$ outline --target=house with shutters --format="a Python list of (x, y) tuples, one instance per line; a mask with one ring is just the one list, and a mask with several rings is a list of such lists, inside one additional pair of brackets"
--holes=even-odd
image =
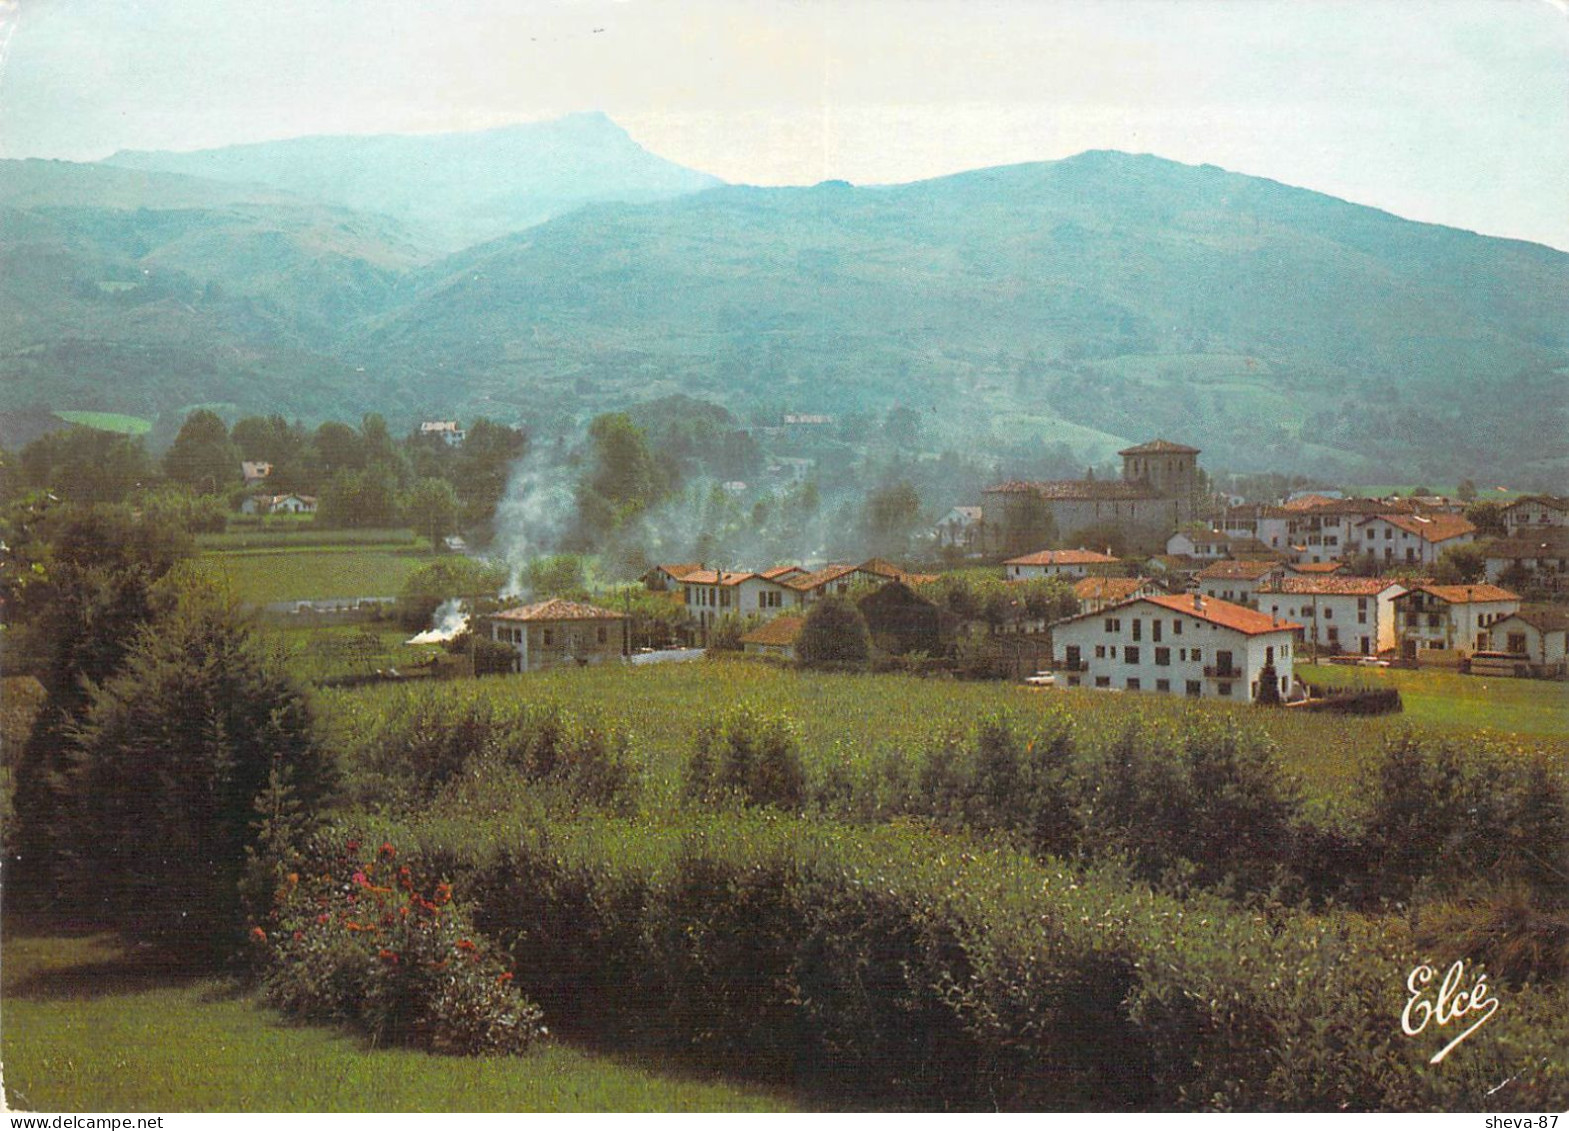
[(625, 653), (625, 623), (628, 619), (624, 614), (587, 604), (556, 598), (490, 614), (485, 621), (491, 639), (511, 647), (516, 654), (514, 671), (528, 672), (563, 666), (599, 664), (620, 659)]
[(1492, 650), (1491, 630), (1493, 626), (1518, 611), (1521, 601), (1515, 592), (1490, 584), (1446, 585), (1423, 583), (1394, 598), (1396, 636), (1401, 658), (1424, 664), (1457, 665), (1472, 653)]
[(1492, 651), (1525, 657), (1533, 674), (1549, 678), (1562, 678), (1566, 672), (1566, 639), (1569, 635), (1569, 609), (1554, 605), (1527, 605), (1491, 625)]
[(1044, 550), (1008, 559), (1004, 562), (1005, 576), (1009, 581), (1055, 578), (1077, 579), (1092, 575), (1104, 576), (1120, 571), (1121, 561), (1115, 556), (1081, 548), (1069, 550)]
[(1139, 597), (1159, 595), (1165, 591), (1162, 586), (1148, 578), (1092, 577), (1084, 578), (1075, 583), (1073, 590), (1081, 612), (1091, 612)]
[(1301, 643), (1312, 656), (1349, 653), (1370, 656), (1393, 650), (1396, 645), (1394, 599), (1407, 590), (1403, 585), (1390, 580), (1341, 576), (1302, 576), (1290, 574), (1260, 587), (1257, 596), (1259, 610), (1305, 625)]
[(1256, 607), (1258, 590), (1264, 585), (1277, 582), (1287, 574), (1287, 567), (1281, 562), (1270, 560), (1225, 560), (1213, 563), (1198, 572), (1194, 579), (1200, 592), (1210, 598)]
[(1569, 527), (1569, 499), (1550, 496), (1525, 496), (1500, 508), (1500, 516), (1510, 537), (1527, 536), (1548, 527)]
[(1361, 553), (1371, 555), (1379, 565), (1433, 565), (1445, 550), (1474, 541), (1476, 528), (1469, 520), (1457, 515), (1435, 513), (1431, 514), (1383, 514), (1369, 517), (1358, 524), (1356, 545)]
[(798, 608), (806, 603), (807, 597), (801, 590), (788, 584), (788, 579), (774, 580), (756, 572), (701, 569), (687, 573), (679, 581), (688, 614), (704, 637), (723, 617), (732, 616), (770, 618), (785, 611)]
[(1569, 588), (1569, 527), (1545, 525), (1534, 529), (1521, 527), (1516, 535), (1510, 538), (1489, 540), (1480, 546), (1484, 559), (1486, 580), (1497, 584), (1529, 586), (1559, 591)]
[(1294, 636), (1303, 626), (1239, 605), (1193, 593), (1142, 597), (1054, 623), (1052, 645), (1055, 665), (1065, 686), (1167, 694), (1235, 701), (1257, 701), (1266, 681), (1282, 700), (1294, 697)]

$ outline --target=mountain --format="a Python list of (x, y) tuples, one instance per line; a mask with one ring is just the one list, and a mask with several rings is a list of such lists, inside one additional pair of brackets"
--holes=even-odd
[(717, 186), (719, 179), (671, 163), (646, 151), (603, 113), (582, 113), (548, 121), (475, 132), (425, 135), (319, 136), (187, 152), (120, 151), (105, 160), (110, 166), (190, 175), (217, 181), (267, 186), (326, 203), (391, 216), (450, 250), (526, 228), (591, 202), (654, 202)]
[(1143, 156), (1093, 151), (1064, 161), (989, 169), (895, 187), (721, 188), (654, 206), (598, 206), (447, 258), (414, 275), (412, 301), (369, 324), (350, 349), (409, 385), (438, 380), (473, 406), (487, 398), (559, 407), (681, 392), (715, 399), (734, 409), (847, 413), (911, 404), (948, 443), (1062, 442), (1096, 460), (1126, 442), (1163, 434), (1205, 448), (1210, 465), (1369, 473), (1381, 467), (1436, 477), (1459, 461), (1474, 469), (1562, 474), (1569, 356), (1569, 256), (1545, 247), (1427, 225), (1275, 182)]
[(403, 277), (432, 255), (391, 219), (333, 208), (268, 189), (247, 188), (188, 177), (61, 162), (0, 160), (0, 408), (98, 409), (153, 416), (197, 403), (298, 404), (298, 388), (315, 387), (318, 410), (331, 402), (356, 419), (364, 385), (329, 351), (344, 326), (387, 307)]
[(270, 186), (108, 166), (0, 162), (0, 408), (98, 409), (152, 416), (207, 402), (310, 419), (490, 415), (537, 425), (678, 394), (719, 403), (752, 423), (776, 423), (784, 412), (838, 416), (823, 458), (850, 458), (873, 420), (900, 404), (919, 410), (925, 455), (951, 449), (1008, 460), (1100, 463), (1125, 444), (1160, 436), (1201, 447), (1209, 469), (1290, 471), (1368, 482), (1474, 479), (1547, 488), (1568, 485), (1569, 255), (1548, 248), (1419, 223), (1276, 182), (1144, 156), (1095, 151), (1065, 160), (982, 170), (900, 186), (719, 187), (655, 202), (587, 204), (544, 223), (439, 257), (402, 221)]

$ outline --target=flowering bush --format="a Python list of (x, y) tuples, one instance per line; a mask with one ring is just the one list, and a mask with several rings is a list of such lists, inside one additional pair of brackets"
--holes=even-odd
[(520, 1052), (543, 1032), (540, 1009), (517, 992), (512, 975), (475, 935), (446, 882), (430, 884), (399, 858), (391, 842), (373, 850), (356, 839), (324, 834), (312, 844), (298, 870), (286, 874), (266, 922), (252, 927), (250, 938), (264, 964), (263, 987), (268, 1003), (288, 1014), (310, 1020), (344, 1024), (365, 1032), (377, 1045), (408, 1045), (432, 1051), (464, 1054)]

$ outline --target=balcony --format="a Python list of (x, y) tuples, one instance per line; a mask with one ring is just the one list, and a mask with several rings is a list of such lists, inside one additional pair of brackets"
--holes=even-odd
[(1234, 666), (1205, 666), (1203, 670), (1206, 678), (1221, 680), (1235, 680), (1243, 678), (1243, 673), (1241, 669)]
[(1065, 672), (1087, 672), (1089, 669), (1089, 662), (1081, 660), (1076, 663), (1071, 663), (1067, 661), (1060, 661), (1052, 664), (1050, 670)]

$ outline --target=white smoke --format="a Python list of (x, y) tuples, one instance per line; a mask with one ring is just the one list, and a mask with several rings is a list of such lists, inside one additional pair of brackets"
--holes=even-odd
[(556, 552), (576, 515), (575, 482), (579, 471), (572, 467), (561, 449), (551, 450), (542, 446), (533, 448), (513, 465), (505, 495), (498, 505), (495, 517), (496, 550), (509, 569), (509, 579), (501, 595), (505, 599), (526, 599), (529, 591), (523, 576), (532, 559)]
[(456, 597), (442, 603), (433, 613), (433, 627), (412, 637), (405, 643), (410, 644), (431, 644), (447, 642), (462, 633), (468, 627), (469, 619), (468, 615), (462, 611), (462, 601)]

